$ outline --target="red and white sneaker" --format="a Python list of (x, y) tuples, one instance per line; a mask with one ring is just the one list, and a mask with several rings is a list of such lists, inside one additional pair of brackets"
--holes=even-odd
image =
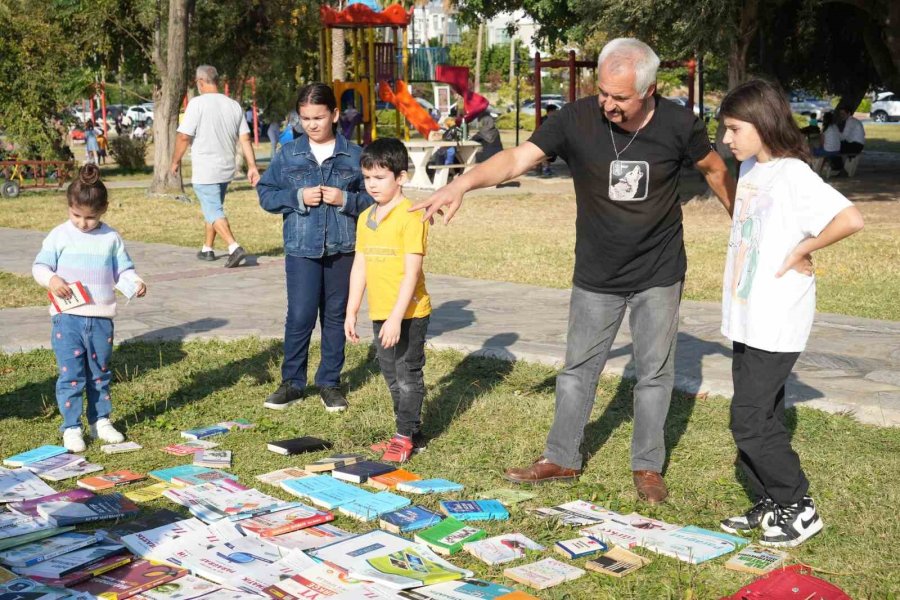
[(381, 458), (381, 460), (390, 462), (403, 463), (409, 460), (413, 453), (414, 449), (412, 438), (400, 435), (401, 434), (395, 434), (388, 443), (387, 448)]
[[(413, 449), (413, 454), (417, 454), (426, 449), (428, 440), (421, 432), (417, 433), (414, 433), (412, 437)], [(391, 440), (377, 443), (370, 446), (370, 449), (377, 454), (383, 454), (388, 448), (390, 446)]]

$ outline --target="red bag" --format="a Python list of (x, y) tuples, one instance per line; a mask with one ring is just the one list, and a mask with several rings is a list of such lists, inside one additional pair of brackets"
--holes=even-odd
[(812, 575), (813, 569), (805, 565), (797, 564), (777, 570), (762, 576), (729, 597), (723, 597), (722, 600), (852, 600), (848, 595), (835, 586)]

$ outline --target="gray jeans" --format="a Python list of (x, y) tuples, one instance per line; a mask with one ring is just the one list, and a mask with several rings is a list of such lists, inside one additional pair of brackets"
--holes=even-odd
[(649, 470), (661, 473), (665, 458), (664, 429), (674, 381), (675, 348), (683, 281), (666, 287), (651, 288), (640, 292), (619, 294), (597, 293), (574, 287), (571, 296), (565, 366), (557, 376), (555, 418), (546, 443), (544, 457), (551, 462), (566, 468), (579, 469), (583, 466), (580, 448), (595, 399), (598, 382), (627, 307), (631, 310), (629, 321), (633, 343), (636, 383), (634, 390), (634, 424), (632, 442), (632, 470)]

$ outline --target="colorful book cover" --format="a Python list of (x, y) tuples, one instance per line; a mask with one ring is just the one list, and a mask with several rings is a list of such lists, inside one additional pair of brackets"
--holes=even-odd
[(462, 521), (471, 520), (504, 520), (509, 518), (509, 514), (506, 508), (499, 501), (493, 500), (462, 500), (460, 501), (442, 501), (439, 503), (440, 509), (444, 514)]
[(420, 476), (416, 474), (401, 468), (381, 475), (373, 476), (368, 479), (367, 484), (379, 490), (394, 490), (399, 483), (422, 480)]
[(230, 430), (243, 430), (250, 429), (256, 426), (248, 420), (243, 418), (239, 418), (233, 420), (221, 422), (216, 425), (224, 427)]
[(686, 526), (678, 529), (664, 532), (657, 532), (651, 537), (644, 540), (641, 545), (649, 550), (693, 564), (698, 564), (732, 552), (737, 548), (746, 544), (748, 540), (736, 536), (690, 526)]
[(504, 534), (464, 544), (462, 549), (489, 565), (495, 565), (510, 562), (525, 557), (527, 551), (542, 551), (546, 548), (521, 534), (514, 533), (510, 534)]
[(439, 523), (445, 516), (424, 507), (417, 505), (393, 511), (381, 515), (379, 524), (381, 528), (396, 534), (400, 534), (427, 528)]
[(588, 569), (615, 577), (622, 577), (638, 569), (647, 564), (649, 564), (650, 560), (618, 546), (613, 546), (609, 552), (597, 558), (587, 561), (584, 566)]
[(78, 486), (89, 490), (96, 491), (107, 489), (145, 479), (147, 476), (125, 469), (102, 475), (83, 479), (77, 481)]
[(101, 445), (101, 451), (108, 454), (114, 454), (131, 452), (143, 449), (143, 447), (135, 442), (131, 441), (127, 441), (125, 442)]
[(407, 482), (397, 483), (396, 490), (402, 492), (416, 494), (444, 493), (460, 491), (465, 487), (461, 484), (444, 479), (438, 478)]
[(137, 505), (120, 494), (116, 493), (73, 501), (57, 501), (39, 505), (37, 509), (40, 516), (46, 519), (53, 526), (75, 525), (82, 523), (101, 520), (116, 519), (138, 514), (139, 509)]
[[(207, 548), (196, 548), (182, 557), (182, 565), (191, 570), (192, 573), (228, 587), (254, 593), (260, 591), (260, 582), (270, 579), (278, 569), (277, 563), (285, 556), (283, 550), (258, 537), (240, 537), (229, 541), (219, 543)], [(308, 559), (308, 566), (313, 566), (314, 562)], [(271, 585), (267, 583), (261, 587)]]
[(469, 577), (473, 575), (471, 571), (461, 569), (445, 561), (425, 547), (381, 530), (375, 530), (330, 545), (316, 550), (315, 555), (318, 559), (340, 565), (348, 570), (350, 576), (369, 581), (393, 589), (406, 589)]
[(515, 592), (513, 588), (478, 579), (463, 579), (456, 581), (443, 583), (416, 589), (417, 598), (424, 600), (506, 600)]
[(47, 502), (68, 500), (69, 501), (93, 497), (94, 495), (91, 491), (79, 488), (57, 493), (52, 493), (48, 495), (25, 501), (9, 504), (8, 507), (11, 511), (21, 514), (33, 517), (38, 517), (37, 506)]
[(49, 586), (62, 587), (69, 588), (74, 585), (111, 570), (132, 562), (135, 558), (130, 554), (117, 554), (105, 558), (87, 565), (82, 566), (60, 578), (41, 577), (35, 575), (31, 576), (34, 580)]
[(135, 502), (142, 503), (151, 501), (160, 498), (167, 490), (175, 488), (173, 484), (162, 481), (133, 490), (124, 493), (124, 496)]
[(58, 455), (42, 460), (30, 463), (22, 467), (38, 475), (43, 472), (63, 467), (75, 463), (86, 462), (83, 456), (67, 453)]
[(75, 586), (76, 590), (93, 594), (107, 600), (121, 600), (187, 575), (188, 570), (146, 560), (139, 560), (98, 576), (88, 581)]
[(192, 533), (205, 529), (205, 525), (197, 519), (191, 518), (165, 524), (149, 529), (122, 535), (119, 531), (117, 536), (126, 547), (135, 555), (144, 558), (164, 558), (172, 545), (165, 547), (172, 541), (186, 536)]
[(96, 600), (94, 596), (61, 589), (26, 578), (13, 578), (0, 583), (0, 597), (4, 600)]
[(213, 468), (222, 467), (229, 468), (232, 463), (232, 451), (226, 450), (210, 449), (195, 453), (193, 463), (195, 465), (204, 466)]
[(623, 515), (608, 510), (602, 507), (581, 500), (577, 500), (557, 506), (528, 509), (531, 513), (540, 518), (555, 519), (568, 526), (587, 526), (617, 518), (621, 519)]
[(40, 461), (59, 455), (64, 454), (68, 452), (65, 447), (53, 445), (44, 445), (37, 448), (21, 453), (14, 455), (3, 460), (3, 464), (8, 466), (19, 467), (35, 462)]
[(175, 444), (171, 444), (162, 449), (164, 451), (170, 454), (181, 456), (194, 454), (203, 450), (215, 448), (220, 444), (205, 440), (194, 440)]
[[(39, 540), (73, 530), (75, 526), (68, 526), (59, 528), (49, 527), (21, 535), (0, 539), (0, 551), (15, 547), (24, 544)], [(42, 519), (38, 518), (37, 520), (42, 523), (46, 522)]]
[(204, 467), (199, 467), (191, 465), (181, 465), (173, 467), (151, 471), (147, 474), (154, 479), (171, 483), (174, 477), (179, 476), (185, 476), (194, 475), (211, 471), (211, 469)]
[(426, 545), (433, 550), (443, 555), (453, 555), (460, 551), (465, 543), (477, 541), (486, 537), (486, 532), (479, 528), (466, 524), (451, 517), (449, 517), (429, 528), (422, 530), (415, 534), (414, 540)]
[(19, 502), (53, 494), (55, 490), (49, 486), (36, 475), (27, 469), (20, 469), (10, 470), (0, 468), (0, 503), (13, 502)]
[(536, 494), (523, 490), (504, 488), (496, 488), (478, 494), (480, 499), (494, 499), (502, 503), (508, 507), (513, 506), (519, 503), (535, 498)]
[(530, 564), (504, 569), (505, 576), (518, 582), (538, 590), (545, 589), (581, 577), (586, 571), (551, 558), (547, 558)]
[(323, 524), (267, 538), (269, 542), (286, 550), (297, 550), (302, 551), (313, 550), (356, 535), (330, 524)]
[(782, 551), (754, 545), (746, 547), (729, 559), (725, 564), (725, 568), (737, 571), (761, 575), (782, 566), (789, 555)]
[[(216, 600), (228, 598), (233, 592), (224, 589), (219, 585), (193, 575), (189, 574), (157, 586), (152, 589), (142, 592), (135, 596), (132, 596), (132, 600), (192, 600), (200, 598), (207, 600)], [(241, 593), (244, 598), (250, 600), (253, 596)]]
[(200, 485), (206, 483), (225, 480), (237, 481), (237, 476), (231, 473), (215, 469), (208, 469), (207, 471), (195, 474), (185, 475), (177, 475), (172, 478), (172, 483), (188, 486)]
[(193, 440), (198, 440), (227, 433), (231, 430), (230, 429), (217, 425), (213, 425), (211, 426), (200, 427), (181, 432), (181, 436), (186, 439)]
[(367, 497), (361, 498), (341, 505), (338, 509), (341, 513), (361, 521), (366, 522), (373, 520), (386, 513), (408, 506), (411, 503), (409, 499), (387, 491), (383, 491)]
[(562, 555), (570, 559), (576, 559), (595, 554), (599, 552), (605, 552), (610, 548), (607, 544), (595, 538), (587, 536), (556, 542), (554, 549)]
[(53, 528), (55, 525), (49, 523), (43, 516), (36, 518), (14, 513), (0, 513), (0, 540), (22, 536), (39, 531)]
[(330, 471), (337, 467), (354, 463), (366, 459), (363, 455), (349, 453), (351, 454), (336, 454), (317, 460), (312, 463), (305, 465), (304, 469), (309, 472), (316, 473)]
[(320, 510), (298, 503), (294, 503), (292, 508), (254, 517), (241, 521), (237, 524), (243, 531), (260, 536), (278, 536), (283, 534), (332, 521), (335, 517), (332, 513)]
[(65, 298), (54, 295), (49, 289), (47, 295), (57, 312), (61, 313), (89, 303), (91, 300), (90, 296), (80, 281), (68, 282), (68, 284), (71, 294)]
[(145, 512), (136, 518), (117, 525), (113, 528), (97, 530), (102, 535), (104, 539), (117, 542), (122, 543), (122, 538), (126, 536), (176, 522), (184, 519), (184, 517), (173, 511), (168, 509), (161, 509), (151, 512)]
[(26, 567), (12, 567), (15, 572), (28, 577), (37, 576), (47, 578), (60, 578), (79, 569), (111, 556), (127, 552), (125, 546), (111, 542), (102, 541), (94, 544)]
[(87, 534), (72, 532), (67, 532), (58, 535), (22, 545), (0, 552), (0, 563), (13, 567), (27, 567), (53, 558), (60, 555), (97, 543), (98, 539), (94, 534)]
[(313, 473), (298, 468), (290, 467), (266, 473), (257, 476), (256, 479), (263, 483), (278, 486), (283, 481), (290, 479), (296, 479), (310, 476)]
[(81, 461), (82, 462), (73, 463), (54, 469), (41, 472), (39, 475), (42, 479), (55, 482), (78, 477), (103, 470), (102, 465)]

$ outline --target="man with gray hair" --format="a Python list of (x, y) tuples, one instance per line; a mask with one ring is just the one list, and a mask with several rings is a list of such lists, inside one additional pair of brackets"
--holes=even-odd
[(426, 208), (426, 219), (446, 207), (445, 224), (461, 206), (463, 195), (470, 190), (493, 186), (522, 174), (550, 155), (560, 155), (569, 165), (574, 182), (577, 210), (574, 277), (571, 297), (565, 365), (557, 376), (555, 418), (542, 456), (528, 467), (507, 469), (505, 477), (516, 484), (575, 479), (581, 475), (583, 459), (580, 448), (595, 399), (597, 384), (625, 312), (629, 307), (636, 379), (631, 460), (634, 484), (640, 499), (652, 503), (663, 502), (669, 494), (661, 475), (666, 455), (664, 432), (674, 380), (674, 353), (686, 261), (683, 239), (681, 202), (677, 190), (682, 164), (688, 159), (698, 168), (730, 214), (736, 186), (721, 158), (712, 149), (704, 124), (688, 110), (656, 95), (656, 73), (660, 60), (649, 46), (633, 38), (619, 38), (606, 44), (598, 60), (599, 97), (587, 97), (565, 105), (521, 146), (503, 151), (458, 178), (412, 209)]
[(205, 241), (197, 256), (202, 260), (215, 260), (213, 246), (217, 233), (228, 245), (228, 254), (224, 267), (229, 268), (238, 266), (247, 256), (246, 252), (234, 238), (223, 206), (227, 188), (235, 173), (235, 147), (239, 138), (242, 151), (248, 167), (247, 175), (251, 185), (255, 187), (260, 177), (257, 169), (248, 126), (239, 103), (218, 92), (218, 72), (213, 66), (202, 65), (196, 69), (196, 82), (199, 94), (189, 101), (182, 121), (178, 127), (175, 149), (170, 168), (173, 174), (179, 173), (181, 158), (191, 144), (192, 174), (192, 186), (201, 206), (205, 222)]

